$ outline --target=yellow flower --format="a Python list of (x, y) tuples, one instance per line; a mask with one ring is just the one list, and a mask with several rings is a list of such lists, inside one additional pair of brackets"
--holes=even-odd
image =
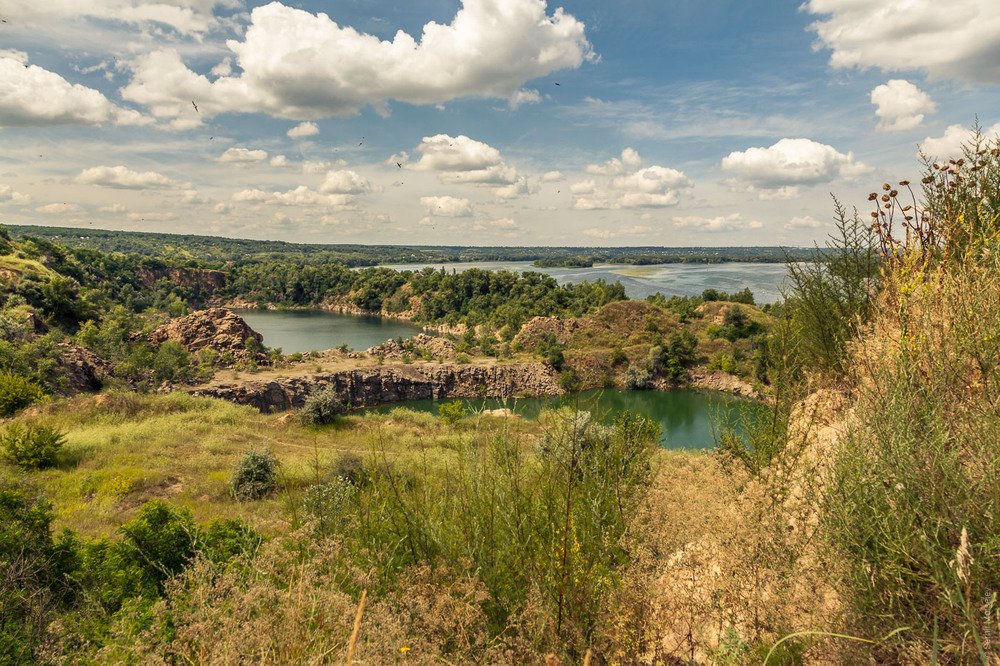
[(406, 646), (404, 646), (400, 648), (400, 651), (405, 654), (407, 652), (411, 649), (410, 648)]

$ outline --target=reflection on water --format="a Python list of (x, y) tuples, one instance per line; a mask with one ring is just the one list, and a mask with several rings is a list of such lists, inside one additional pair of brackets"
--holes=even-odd
[(262, 334), (265, 345), (282, 349), (285, 354), (333, 349), (343, 344), (357, 350), (364, 350), (400, 336), (408, 338), (424, 331), (420, 327), (400, 321), (370, 316), (341, 315), (329, 312), (316, 310), (233, 310), (244, 319), (251, 328)]
[[(632, 391), (620, 389), (590, 389), (571, 395), (556, 397), (522, 398), (508, 400), (492, 399), (461, 399), (469, 412), (506, 407), (524, 418), (534, 419), (545, 409), (565, 405), (592, 412), (600, 422), (612, 423), (618, 412), (629, 410), (660, 424), (662, 433), (661, 445), (671, 449), (711, 449), (714, 445), (713, 428), (716, 417), (726, 412), (751, 416), (759, 415), (761, 408), (759, 404), (723, 393), (684, 389), (665, 391)], [(386, 414), (399, 406), (438, 415), (438, 406), (451, 400), (422, 400), (388, 404), (362, 411)]]

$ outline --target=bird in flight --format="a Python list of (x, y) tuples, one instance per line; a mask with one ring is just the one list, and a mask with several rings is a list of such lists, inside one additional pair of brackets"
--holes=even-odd
[(196, 112), (200, 112), (196, 104), (192, 99), (192, 102), (191, 102)]

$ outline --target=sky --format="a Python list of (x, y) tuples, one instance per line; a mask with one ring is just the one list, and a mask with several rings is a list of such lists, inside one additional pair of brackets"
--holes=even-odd
[(593, 0), (409, 0), (405, 3), (382, 0), (0, 0), (0, 223), (183, 233), (315, 243), (620, 246), (812, 245), (834, 231), (833, 197), (868, 217), (867, 195), (886, 182), (919, 179), (922, 152), (933, 160), (956, 156), (976, 122), (989, 137), (1000, 131), (1000, 3), (995, 0)]

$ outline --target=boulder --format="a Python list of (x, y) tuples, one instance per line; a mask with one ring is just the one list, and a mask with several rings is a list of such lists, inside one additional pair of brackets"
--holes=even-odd
[(174, 340), (189, 352), (195, 352), (205, 349), (211, 349), (221, 353), (230, 352), (235, 360), (254, 360), (258, 365), (268, 363), (268, 358), (262, 353), (252, 353), (247, 350), (247, 341), (253, 339), (263, 348), (263, 337), (247, 324), (243, 318), (224, 308), (212, 308), (207, 310), (198, 311), (186, 316), (172, 320), (154, 330), (150, 337), (151, 344), (157, 348), (168, 340)]

